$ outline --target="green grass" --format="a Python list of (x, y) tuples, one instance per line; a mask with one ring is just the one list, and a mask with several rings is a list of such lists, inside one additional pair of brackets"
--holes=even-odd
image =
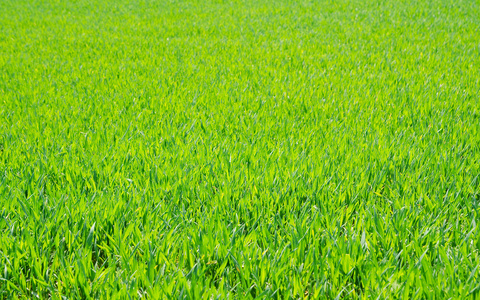
[(275, 1), (109, 1), (1, 0), (0, 13), (0, 299), (41, 299), (142, 298), (319, 299), (389, 299), (471, 298), (480, 297), (480, 227), (480, 5), (475, 0), (381, 1), (365, 0)]

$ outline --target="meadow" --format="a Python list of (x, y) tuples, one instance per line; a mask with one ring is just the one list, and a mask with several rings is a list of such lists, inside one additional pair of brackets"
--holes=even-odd
[(155, 0), (1, 0), (0, 9), (0, 299), (459, 299), (480, 298), (480, 229), (480, 2), (472, 0), (378, 0), (275, 0), (269, 1)]

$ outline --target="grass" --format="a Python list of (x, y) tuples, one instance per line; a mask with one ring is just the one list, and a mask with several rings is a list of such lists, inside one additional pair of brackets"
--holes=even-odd
[(476, 0), (381, 1), (364, 0), (274, 1), (109, 1), (2, 0), (0, 6), (0, 299), (182, 298), (281, 299), (388, 299), (479, 298), (480, 232), (478, 226), (480, 195), (480, 7)]

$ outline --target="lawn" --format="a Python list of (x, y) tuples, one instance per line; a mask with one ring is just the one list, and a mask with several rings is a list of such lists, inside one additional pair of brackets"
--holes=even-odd
[(429, 0), (423, 1), (365, 0), (179, 1), (129, 0), (0, 0), (0, 299), (180, 299), (414, 299), (449, 298), (464, 299), (480, 297), (480, 2), (472, 0)]

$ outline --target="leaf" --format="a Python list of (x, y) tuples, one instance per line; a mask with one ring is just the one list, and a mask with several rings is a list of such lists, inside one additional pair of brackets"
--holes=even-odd
[(86, 246), (87, 248), (91, 248), (93, 242), (95, 227), (95, 222), (94, 222), (89, 231), (89, 233), (86, 240)]

